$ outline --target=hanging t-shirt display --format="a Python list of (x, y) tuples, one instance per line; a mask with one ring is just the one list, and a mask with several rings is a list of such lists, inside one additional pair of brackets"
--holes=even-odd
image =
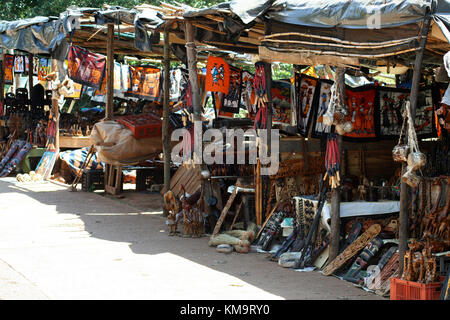
[(4, 80), (5, 84), (13, 84), (13, 80), (14, 78), (13, 74), (14, 64), (14, 56), (12, 55), (5, 54), (4, 58), (5, 60), (4, 64), (5, 68), (4, 73)]
[(298, 131), (301, 135), (306, 137), (308, 134), (310, 124), (313, 112), (312, 113), (313, 107), (314, 99), (316, 91), (316, 87), (318, 83), (318, 79), (296, 73), (295, 76), (295, 88), (297, 97), (296, 101), (297, 117), (297, 127)]
[(334, 81), (320, 80), (320, 88), (319, 95), (318, 104), (315, 108), (316, 112), (315, 112), (311, 136), (315, 138), (318, 138), (331, 132), (332, 126), (325, 125), (323, 122), (323, 117), (327, 111), (331, 95), (331, 88)]
[(106, 72), (106, 57), (98, 54), (93, 53), (83, 48), (76, 46), (72, 46), (69, 48), (68, 61), (68, 75), (73, 81), (81, 84), (99, 89)]
[(130, 66), (131, 82), (131, 89), (127, 93), (130, 95), (138, 97), (145, 99), (155, 99), (159, 97), (160, 93), (160, 81), (161, 73), (160, 69), (152, 66)]
[(376, 138), (375, 119), (375, 107), (376, 89), (372, 86), (363, 86), (365, 87), (351, 88), (346, 88), (346, 102), (348, 110), (348, 114), (346, 120), (350, 121), (353, 125), (353, 130), (349, 133), (344, 134), (344, 137), (353, 138), (360, 138), (371, 139)]
[(225, 112), (235, 113), (239, 113), (239, 107), (241, 92), (241, 73), (242, 73), (241, 69), (229, 65), (230, 74), (230, 78), (229, 76), (230, 82), (229, 89), (228, 93), (224, 96), (223, 104), (221, 109)]
[(289, 81), (272, 81), (271, 95), (272, 97), (272, 122), (275, 124), (290, 124), (291, 120), (291, 85)]
[(230, 79), (230, 68), (228, 64), (221, 58), (209, 56), (207, 60), (206, 74), (205, 85), (205, 91), (214, 92), (221, 92), (227, 94), (229, 93)]

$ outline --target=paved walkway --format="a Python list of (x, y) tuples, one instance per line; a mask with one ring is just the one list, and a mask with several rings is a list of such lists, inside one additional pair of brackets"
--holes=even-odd
[(304, 273), (282, 268), (259, 253), (241, 254), (222, 254), (207, 246), (208, 238), (191, 239), (167, 236), (165, 220), (161, 215), (159, 195), (141, 195), (154, 198), (154, 207), (144, 211), (119, 201), (93, 193), (79, 192), (70, 192), (67, 187), (48, 182), (34, 183), (19, 183), (13, 178), (1, 178), (0, 183), (0, 299), (236, 299), (382, 299), (347, 282), (331, 277), (325, 277), (317, 272)]

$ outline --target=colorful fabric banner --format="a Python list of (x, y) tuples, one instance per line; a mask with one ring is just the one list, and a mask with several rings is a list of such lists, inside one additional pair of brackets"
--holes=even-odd
[(290, 124), (291, 120), (291, 85), (289, 81), (272, 81), (271, 95), (272, 97), (272, 123), (277, 124)]
[(225, 94), (229, 94), (230, 78), (230, 68), (228, 64), (221, 58), (209, 56), (207, 60), (205, 87), (205, 91), (212, 92), (221, 92)]
[[(406, 89), (389, 88), (385, 87), (378, 87), (379, 117), (378, 122), (379, 130), (378, 134), (380, 138), (389, 139), (394, 139), (398, 138), (403, 122), (403, 114), (406, 103), (409, 100), (410, 90)], [(426, 88), (426, 89), (419, 91), (416, 110), (415, 123), (415, 128), (417, 136), (421, 138), (433, 137), (436, 136), (435, 118), (434, 115), (436, 96), (431, 88)]]
[(14, 79), (14, 75), (13, 71), (14, 67), (14, 56), (12, 55), (5, 54), (4, 59), (5, 59), (5, 63), (4, 80), (5, 84), (13, 84)]
[(365, 87), (353, 88), (346, 88), (346, 102), (348, 110), (348, 114), (346, 120), (351, 121), (353, 125), (353, 129), (352, 132), (345, 134), (344, 137), (353, 138), (363, 138), (367, 139), (376, 138), (375, 119), (374, 115), (375, 113), (375, 107), (376, 89), (372, 86), (363, 86)]
[(311, 136), (315, 138), (319, 138), (331, 132), (332, 126), (330, 126), (323, 124), (323, 115), (327, 112), (330, 99), (331, 95), (331, 91), (330, 91), (333, 81), (320, 80), (320, 87), (318, 103), (316, 104), (313, 124)]
[(83, 48), (76, 46), (72, 46), (69, 48), (68, 61), (68, 76), (75, 82), (98, 89), (100, 89), (102, 82), (106, 72), (106, 57), (98, 54), (93, 53)]
[(161, 69), (151, 66), (130, 66), (131, 82), (131, 89), (127, 93), (134, 96), (144, 99), (150, 99), (152, 100), (160, 96), (160, 87)]
[(21, 73), (25, 72), (25, 61), (24, 56), (20, 55), (18, 55), (14, 57), (14, 73)]
[(302, 136), (307, 137), (309, 129), (313, 112), (313, 107), (314, 99), (316, 92), (316, 88), (318, 84), (318, 79), (296, 73), (295, 76), (295, 88), (296, 92), (297, 126), (298, 131)]
[(44, 80), (47, 75), (50, 74), (52, 69), (51, 64), (51, 59), (44, 58), (40, 58), (39, 65), (38, 75), (38, 79), (39, 81)]

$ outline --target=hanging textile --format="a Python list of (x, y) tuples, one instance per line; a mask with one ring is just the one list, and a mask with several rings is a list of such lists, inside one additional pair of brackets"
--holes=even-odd
[(239, 113), (239, 106), (241, 95), (241, 77), (242, 73), (241, 69), (229, 65), (230, 74), (229, 81), (230, 81), (228, 93), (224, 96), (223, 102), (222, 111), (232, 113), (234, 114)]
[(83, 48), (76, 46), (72, 46), (69, 48), (68, 61), (68, 76), (75, 82), (98, 89), (100, 88), (106, 72), (106, 57), (89, 51)]
[(22, 146), (16, 153), (9, 162), (0, 173), (0, 177), (4, 177), (11, 173), (13, 169), (15, 169), (17, 166), (31, 150), (32, 149), (32, 145), (28, 142), (24, 142)]
[(39, 70), (40, 58), (35, 56), (33, 58), (33, 74), (34, 76), (38, 76)]
[(14, 61), (14, 57), (13, 55), (5, 54), (4, 59), (4, 69), (5, 67), (4, 74), (4, 83), (7, 84), (13, 84), (14, 76), (13, 77)]
[(131, 84), (131, 89), (127, 93), (127, 94), (143, 99), (150, 99), (152, 100), (158, 98), (160, 95), (160, 87), (161, 69), (151, 66), (130, 66)]
[(320, 80), (319, 98), (316, 103), (314, 109), (315, 109), (314, 120), (313, 122), (311, 136), (315, 138), (319, 138), (331, 132), (332, 126), (326, 125), (323, 122), (323, 117), (327, 111), (331, 96), (331, 88), (333, 81)]
[(221, 58), (209, 56), (207, 60), (206, 74), (205, 85), (205, 91), (212, 92), (221, 92), (225, 94), (229, 94), (230, 78), (230, 68), (228, 64)]
[(348, 109), (348, 114), (345, 118), (353, 124), (353, 129), (350, 133), (345, 133), (343, 137), (362, 139), (372, 139), (376, 138), (375, 119), (374, 115), (375, 113), (375, 107), (376, 89), (372, 86), (362, 86), (364, 87), (352, 88), (346, 88), (346, 97), (345, 97)]
[[(378, 87), (379, 114), (378, 121), (378, 137), (386, 139), (393, 139), (399, 136), (403, 121), (403, 114), (406, 103), (409, 99), (410, 90), (406, 89), (401, 89), (382, 87)], [(434, 113), (436, 102), (440, 101), (439, 92), (432, 92), (436, 90), (440, 91), (438, 87), (433, 88), (429, 87), (419, 91), (417, 101), (415, 120), (415, 126), (416, 134), (421, 138), (435, 137), (437, 133)]]
[[(66, 162), (69, 167), (74, 174), (74, 176), (78, 174), (83, 163), (86, 159), (89, 153), (89, 147), (85, 147), (80, 149), (72, 150), (61, 152), (59, 154), (59, 158), (65, 162)], [(104, 168), (101, 162), (97, 162), (97, 153), (95, 153), (90, 160), (86, 165), (85, 170), (100, 170)]]
[[(117, 62), (114, 62), (114, 74), (113, 89), (116, 94), (120, 93), (122, 88), (121, 71), (121, 64)], [(94, 94), (96, 96), (105, 96), (107, 93), (106, 86), (107, 88), (107, 79), (108, 75), (106, 71), (102, 82), (100, 89), (96, 90)]]
[(25, 65), (24, 68), (24, 72), (28, 73), (29, 71), (29, 65), (30, 61), (29, 60), (29, 56), (24, 56)]
[(318, 84), (318, 79), (296, 73), (295, 76), (295, 87), (297, 98), (296, 104), (297, 114), (297, 128), (299, 133), (304, 137), (308, 136), (309, 127), (311, 122), (314, 99), (316, 94), (316, 88)]
[(130, 70), (128, 65), (122, 64), (121, 65), (121, 82), (122, 92), (125, 92), (129, 90), (130, 88), (131, 81), (130, 78)]
[(242, 74), (242, 91), (241, 95), (242, 103), (246, 108), (248, 112), (251, 119), (254, 120), (254, 118), (256, 114), (255, 97), (254, 82), (254, 75), (247, 71), (243, 71)]
[(257, 112), (255, 116), (254, 125), (254, 129), (266, 129), (267, 123), (267, 111), (268, 107), (267, 86), (265, 67), (264, 61), (255, 63), (255, 68), (254, 87), (256, 94), (256, 103)]
[(51, 74), (51, 59), (44, 58), (40, 58), (39, 64), (38, 77), (38, 81), (45, 80), (45, 78), (50, 72)]
[(20, 55), (18, 55), (14, 57), (14, 73), (21, 73), (25, 72), (25, 63), (24, 56)]
[(174, 70), (170, 70), (169, 75), (170, 73), (170, 81), (169, 96), (171, 101), (177, 101), (180, 99), (182, 92), (182, 78), (183, 80), (182, 71), (179, 69), (172, 69)]
[(281, 123), (289, 125), (291, 121), (291, 85), (289, 81), (272, 81), (271, 95), (272, 97), (272, 123), (277, 124), (281, 124)]

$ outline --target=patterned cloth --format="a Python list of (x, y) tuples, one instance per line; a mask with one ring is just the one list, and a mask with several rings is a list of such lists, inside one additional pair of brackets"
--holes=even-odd
[[(59, 154), (60, 159), (67, 163), (70, 168), (75, 175), (77, 175), (83, 163), (88, 155), (89, 151), (89, 147), (85, 147), (80, 149), (72, 150), (61, 152)], [(86, 170), (102, 170), (104, 165), (100, 162), (97, 162), (97, 156), (95, 153), (91, 158), (89, 163), (85, 167)]]
[(0, 177), (4, 177), (11, 173), (13, 169), (15, 169), (17, 166), (25, 157), (31, 150), (32, 149), (32, 145), (31, 144), (27, 142), (21, 141), (22, 142), (17, 145), (20, 146), (21, 144), (21, 147), (16, 149), (17, 150), (16, 152), (9, 162), (5, 165), (4, 169), (0, 172)]
[(71, 46), (69, 50), (68, 59), (68, 76), (75, 82), (98, 89), (100, 88), (106, 72), (106, 57), (99, 54), (93, 53), (83, 48), (76, 46)]
[(229, 65), (221, 58), (209, 56), (207, 60), (207, 67), (205, 83), (205, 91), (214, 92), (221, 92), (225, 94), (229, 94), (230, 84), (230, 70)]

